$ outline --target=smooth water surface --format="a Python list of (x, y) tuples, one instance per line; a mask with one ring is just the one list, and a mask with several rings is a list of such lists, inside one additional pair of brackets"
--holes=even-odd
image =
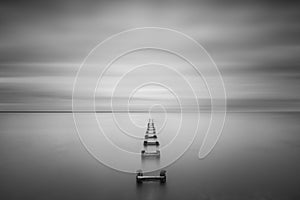
[[(217, 145), (211, 154), (203, 160), (199, 160), (197, 156), (201, 140), (201, 134), (183, 156), (173, 164), (167, 167), (167, 182), (164, 186), (157, 183), (146, 183), (141, 186), (136, 185), (134, 174), (119, 172), (102, 165), (87, 152), (79, 140), (74, 124), (72, 114), (0, 114), (0, 157), (0, 199), (124, 199), (278, 199), (300, 199), (299, 187), (300, 183), (300, 127), (299, 123), (300, 115), (296, 113), (228, 113), (223, 133)], [(121, 134), (112, 122), (112, 114), (98, 114), (103, 123), (107, 131), (116, 134), (110, 136), (117, 142), (116, 135)], [(128, 150), (138, 152), (142, 149), (141, 141), (128, 137), (132, 144), (128, 146)], [(160, 137), (163, 145), (173, 136), (167, 125), (162, 130)], [(131, 118), (142, 127), (147, 121), (148, 115), (143, 116), (139, 114)], [(158, 130), (162, 126), (164, 117), (154, 116)], [(168, 120), (175, 120), (177, 114), (169, 114)], [(131, 132), (137, 136), (143, 136), (144, 132)], [(126, 146), (126, 141), (119, 141), (120, 145)], [(117, 114), (122, 124), (122, 114)], [(195, 114), (189, 114), (192, 119)], [(143, 164), (140, 160), (136, 163)], [(205, 120), (205, 113), (202, 118)], [(162, 155), (168, 157), (172, 155)]]

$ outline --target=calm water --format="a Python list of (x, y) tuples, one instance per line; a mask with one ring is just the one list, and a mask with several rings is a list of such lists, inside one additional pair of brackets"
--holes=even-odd
[[(125, 199), (300, 199), (300, 193), (300, 126), (299, 122), (300, 114), (294, 113), (229, 113), (227, 118), (222, 137), (213, 152), (206, 158), (200, 161), (197, 157), (201, 137), (198, 138), (184, 155), (172, 165), (166, 168), (167, 172), (167, 184), (146, 183), (141, 186), (136, 186), (134, 174), (124, 173), (113, 170), (99, 163), (87, 152), (80, 142), (75, 129), (72, 114), (0, 114), (0, 157), (0, 199)], [(137, 152), (141, 150), (141, 142), (130, 139), (117, 139), (118, 130), (112, 124), (112, 114), (98, 114), (99, 118), (112, 140), (130, 151)], [(169, 125), (163, 126), (163, 116), (153, 116), (156, 121), (157, 129), (162, 128), (160, 138), (163, 147), (174, 136), (174, 132)], [(127, 127), (129, 132), (138, 137), (144, 135), (144, 126), (149, 115), (139, 115), (131, 116), (139, 128)], [(172, 121), (178, 119), (177, 114), (171, 114), (167, 117)], [(122, 124), (123, 114), (119, 114), (120, 126), (125, 127), (127, 123)], [(164, 155), (159, 165), (163, 164), (169, 155)], [(136, 164), (138, 169), (142, 163), (139, 159)], [(192, 120), (195, 114), (190, 114)], [(204, 115), (202, 120), (206, 120)]]

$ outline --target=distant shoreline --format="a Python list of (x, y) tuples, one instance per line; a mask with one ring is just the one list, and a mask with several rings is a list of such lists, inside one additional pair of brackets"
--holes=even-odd
[[(29, 113), (27, 114), (33, 113), (31, 114), (38, 113), (46, 113), (44, 114), (51, 113), (84, 113), (82, 114), (87, 113), (149, 113), (149, 111), (87, 111), (85, 110), (81, 111), (61, 110), (0, 110), (0, 114), (11, 113)], [(237, 110), (227, 110), (227, 113), (300, 113), (300, 110)], [(177, 111), (176, 111), (167, 111), (167, 113), (181, 113)], [(181, 112), (183, 113), (195, 113), (197, 112), (186, 111)], [(200, 113), (210, 113), (210, 111), (203, 111)], [(165, 113), (163, 112), (151, 112), (154, 113)], [(215, 111), (215, 113), (218, 113), (220, 111)]]

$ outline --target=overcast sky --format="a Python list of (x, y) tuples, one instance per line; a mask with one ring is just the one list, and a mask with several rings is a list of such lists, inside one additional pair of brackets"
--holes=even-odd
[[(265, 104), (290, 109), (298, 109), (300, 95), (300, 11), (300, 4), (287, 1), (278, 2), (274, 1), (174, 1), (109, 1), (105, 2), (95, 1), (27, 1), (16, 3), (9, 1), (0, 2), (0, 110), (15, 110), (56, 109), (69, 110), (71, 106), (72, 85), (77, 71), (82, 61), (93, 47), (108, 37), (121, 31), (138, 27), (152, 26), (170, 28), (180, 31), (192, 37), (205, 47), (215, 61), (223, 76), (230, 105), (234, 107), (248, 105), (261, 107)], [(154, 87), (157, 93), (153, 92), (153, 88), (147, 87), (135, 94), (151, 100), (156, 94), (158, 103), (172, 97), (168, 91)], [(110, 84), (119, 76), (121, 71), (116, 70), (107, 76), (106, 90), (110, 90)], [(193, 76), (183, 67), (184, 73), (188, 76)], [(122, 103), (124, 94), (116, 97)], [(103, 101), (101, 109), (105, 109), (106, 105)], [(186, 95), (187, 103), (190, 97)]]

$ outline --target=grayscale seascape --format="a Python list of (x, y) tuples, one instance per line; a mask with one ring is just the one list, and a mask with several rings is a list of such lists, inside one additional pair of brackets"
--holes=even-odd
[(114, 0), (46, 0), (9, 1), (1, 0), (0, 5), (0, 200), (177, 200), (300, 200), (300, 1), (266, 0)]

